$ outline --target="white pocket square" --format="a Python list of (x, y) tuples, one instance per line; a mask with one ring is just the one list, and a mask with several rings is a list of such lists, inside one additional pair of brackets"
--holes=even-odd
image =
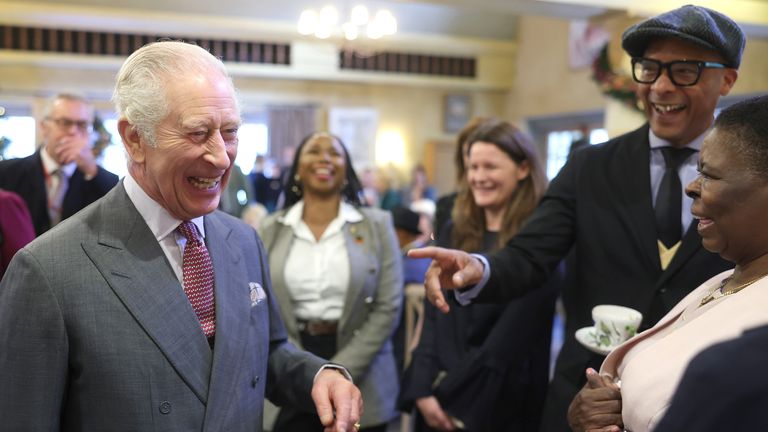
[(251, 308), (257, 305), (261, 302), (266, 298), (266, 294), (262, 286), (258, 283), (254, 282), (249, 283), (250, 294)]

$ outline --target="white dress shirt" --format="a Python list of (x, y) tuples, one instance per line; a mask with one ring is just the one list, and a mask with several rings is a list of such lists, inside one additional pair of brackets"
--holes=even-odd
[(50, 175), (59, 169), (60, 169), (67, 181), (72, 175), (77, 167), (74, 162), (61, 166), (50, 156), (43, 147), (40, 151), (41, 159), (46, 176), (50, 178), (50, 185), (46, 181), (46, 186), (54, 190), (58, 187), (59, 177)]
[(297, 319), (304, 320), (339, 320), (342, 313), (350, 278), (350, 263), (344, 235), (342, 230), (346, 222), (358, 222), (363, 220), (362, 214), (349, 204), (341, 201), (337, 216), (328, 226), (318, 241), (302, 218), (304, 207), (303, 200), (294, 204), (278, 222), (292, 228), (294, 238), (283, 269), (286, 286), (294, 303), (294, 312)]
[[(77, 167), (74, 162), (61, 166), (48, 154), (45, 148), (40, 149), (40, 155), (45, 177), (45, 182), (48, 211), (52, 226), (56, 224), (61, 220), (63, 203), (69, 184), (69, 180)], [(54, 174), (58, 171), (60, 174)]]
[[(171, 216), (165, 208), (148, 196), (129, 173), (124, 179), (124, 187), (129, 198), (147, 224), (163, 251), (177, 278), (183, 286), (183, 278), (182, 265), (183, 251), (186, 244), (186, 238), (175, 229), (183, 222)], [(202, 239), (205, 237), (203, 216), (190, 220), (195, 224)]]

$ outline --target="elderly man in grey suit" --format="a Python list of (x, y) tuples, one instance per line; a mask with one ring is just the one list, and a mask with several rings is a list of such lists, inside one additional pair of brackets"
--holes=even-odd
[(118, 125), (129, 159), (129, 176), (106, 196), (42, 236), (17, 254), (0, 286), (0, 429), (16, 431), (261, 431), (264, 395), (277, 403), (286, 403), (316, 410), (327, 431), (351, 431), (357, 428), (363, 404), (358, 390), (345, 376), (345, 370), (295, 348), (288, 342), (271, 290), (267, 263), (261, 241), (252, 228), (216, 210), (235, 158), (240, 115), (234, 87), (222, 63), (199, 47), (179, 42), (160, 42), (143, 47), (128, 58), (118, 74), (114, 99), (120, 118)]

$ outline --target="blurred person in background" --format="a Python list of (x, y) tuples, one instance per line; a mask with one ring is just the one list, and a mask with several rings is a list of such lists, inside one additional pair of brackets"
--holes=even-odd
[[(454, 165), (456, 173), (456, 183), (457, 189), (464, 182), (466, 177), (467, 155), (468, 144), (466, 141), (469, 135), (482, 123), (492, 119), (488, 117), (475, 117), (470, 120), (457, 135), (454, 157)], [(435, 238), (441, 233), (444, 226), (450, 218), (458, 192), (455, 191), (438, 198), (436, 202), (436, 209), (434, 214), (433, 233)]]
[(376, 172), (375, 168), (367, 167), (362, 170), (360, 178), (363, 194), (363, 205), (370, 207), (377, 207), (379, 202), (379, 194), (376, 185)]
[(91, 134), (93, 130), (94, 110), (93, 105), (80, 95), (62, 93), (55, 96), (46, 105), (40, 125), (42, 136), (41, 146), (35, 153), (27, 157), (0, 161), (0, 188), (14, 192), (24, 199), (31, 215), (35, 231), (38, 236), (68, 217), (100, 198), (117, 184), (118, 177), (98, 165), (92, 151)]
[(25, 203), (21, 197), (14, 193), (0, 189), (0, 280), (16, 252), (34, 239), (35, 235), (31, 217)]
[(411, 171), (411, 178), (408, 186), (403, 189), (401, 193), (402, 199), (402, 205), (408, 207), (412, 203), (422, 200), (430, 200), (434, 202), (437, 199), (434, 187), (429, 183), (425, 167), (420, 164), (416, 164)]
[(253, 192), (252, 185), (247, 176), (242, 172), (238, 166), (235, 166), (231, 173), (229, 182), (225, 190), (222, 194), (219, 206), (219, 209), (237, 218), (243, 218), (243, 213), (249, 205), (255, 203), (255, 196)]
[[(309, 135), (298, 147), (284, 191), (285, 207), (267, 218), (262, 224), (261, 233), (268, 252), (273, 286), (290, 339), (308, 351), (346, 367), (363, 394), (365, 406), (361, 421), (363, 431), (384, 432), (387, 425), (397, 414), (395, 404), (398, 391), (398, 374), (392, 347), (391, 337), (400, 317), (403, 283), (401, 258), (390, 213), (362, 206), (362, 189), (347, 150), (339, 138), (324, 132)], [(316, 414), (283, 406), (272, 429), (276, 432), (323, 431)]]
[[(473, 305), (455, 308), (450, 314), (442, 314), (425, 299), (425, 319), (419, 342), (403, 381), (400, 406), (407, 410), (416, 407), (415, 431), (535, 431), (538, 427), (548, 382), (551, 326), (557, 288), (556, 281), (548, 283), (543, 289), (504, 305)], [(454, 205), (452, 219), (447, 222), (438, 238), (438, 245), (469, 251), (494, 251), (502, 247), (520, 228), (533, 211), (546, 189), (546, 178), (532, 141), (517, 128), (506, 122), (488, 121), (478, 125), (466, 139), (468, 150), (466, 180), (462, 182)]]
[(391, 165), (386, 167), (377, 167), (375, 171), (375, 185), (378, 196), (378, 207), (384, 210), (391, 210), (397, 207), (402, 206), (403, 200), (399, 185), (398, 174), (395, 168)]
[[(402, 256), (404, 288), (411, 284), (418, 284), (423, 296), (423, 277), (432, 260), (420, 258), (409, 258), (406, 253), (411, 249), (426, 246), (428, 239), (423, 230), (425, 216), (405, 207), (398, 207), (392, 210), (393, 221)], [(409, 348), (406, 344), (412, 343), (406, 340), (406, 310), (403, 306), (400, 323), (393, 336), (394, 351), (400, 373), (404, 370), (406, 356), (406, 352)], [(404, 291), (403, 304), (407, 303), (406, 297), (408, 293)]]

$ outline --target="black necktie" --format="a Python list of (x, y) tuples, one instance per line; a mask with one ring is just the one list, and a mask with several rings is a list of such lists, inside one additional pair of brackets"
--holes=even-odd
[(667, 248), (671, 248), (681, 239), (682, 231), (681, 211), (682, 205), (682, 186), (678, 171), (680, 166), (695, 150), (687, 148), (661, 147), (661, 151), (665, 161), (666, 169), (661, 181), (655, 205), (656, 224), (659, 239)]

